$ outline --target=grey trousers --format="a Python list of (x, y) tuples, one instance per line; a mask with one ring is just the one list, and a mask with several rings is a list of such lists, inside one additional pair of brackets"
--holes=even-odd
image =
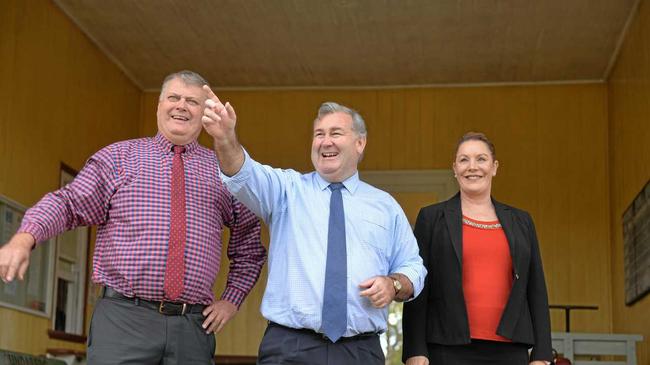
[(385, 360), (378, 335), (373, 335), (354, 338), (344, 338), (334, 343), (313, 332), (300, 329), (296, 330), (271, 323), (267, 328), (259, 348), (257, 365), (278, 365), (282, 364), (311, 365), (384, 365)]
[(135, 364), (142, 365), (202, 365), (213, 364), (213, 358), (216, 345), (214, 334), (207, 335), (201, 326), (204, 318), (200, 312), (176, 316), (165, 316), (152, 309), (139, 306), (129, 301), (105, 297), (98, 299), (91, 322), (88, 338), (88, 365), (99, 365)]

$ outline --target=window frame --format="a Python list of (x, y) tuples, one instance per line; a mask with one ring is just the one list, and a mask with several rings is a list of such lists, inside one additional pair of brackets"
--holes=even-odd
[[(90, 227), (77, 227), (77, 239), (82, 241), (77, 241), (77, 258), (83, 261), (78, 263), (79, 271), (79, 280), (75, 284), (77, 292), (76, 315), (76, 320), (80, 325), (78, 332), (69, 332), (56, 330), (56, 301), (58, 293), (58, 279), (61, 277), (59, 273), (59, 262), (61, 258), (61, 240), (62, 234), (54, 238), (55, 242), (54, 269), (52, 273), (52, 282), (53, 287), (51, 299), (51, 311), (50, 316), (51, 322), (48, 331), (48, 337), (73, 342), (84, 343), (87, 337), (86, 312), (87, 307), (89, 272), (89, 259), (88, 255), (90, 247), (91, 237), (91, 231)], [(76, 170), (61, 162), (60, 175), (60, 189), (72, 181), (78, 173)], [(63, 259), (70, 261), (68, 257)]]

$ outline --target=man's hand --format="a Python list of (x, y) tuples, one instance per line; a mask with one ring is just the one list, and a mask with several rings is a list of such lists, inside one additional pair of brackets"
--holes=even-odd
[(240, 170), (244, 162), (245, 158), (243, 150), (237, 139), (235, 128), (237, 118), (233, 107), (228, 102), (224, 105), (208, 86), (204, 84), (203, 88), (207, 95), (202, 121), (203, 126), (207, 133), (213, 137), (215, 151), (219, 160), (221, 171), (227, 176), (233, 176)]
[(202, 118), (202, 122), (205, 130), (209, 134), (217, 141), (227, 141), (235, 137), (236, 114), (233, 108), (228, 101), (225, 106), (207, 85), (203, 85), (203, 90), (207, 93), (207, 98), (205, 104), (204, 114)]
[(547, 361), (539, 360), (534, 360), (536, 361), (532, 361), (528, 364), (531, 365), (547, 365), (548, 363)]
[(411, 357), (406, 360), (405, 365), (429, 365), (429, 361), (427, 357), (423, 356), (413, 356), (415, 357)]
[(359, 284), (360, 289), (365, 289), (360, 292), (360, 295), (368, 298), (374, 307), (378, 308), (382, 308), (391, 303), (396, 295), (393, 285), (393, 279), (387, 276), (376, 276), (365, 281)]
[(208, 334), (212, 332), (218, 333), (222, 330), (226, 323), (234, 317), (238, 310), (235, 305), (225, 300), (219, 300), (204, 309), (202, 313), (204, 317), (206, 317), (202, 325)]
[(6, 283), (11, 282), (17, 275), (20, 280), (24, 280), (24, 276), (29, 264), (29, 258), (35, 241), (32, 235), (27, 233), (16, 233), (0, 250), (0, 278)]

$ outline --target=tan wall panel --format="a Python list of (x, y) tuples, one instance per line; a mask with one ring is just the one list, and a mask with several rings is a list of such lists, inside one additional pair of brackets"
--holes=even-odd
[[(14, 75), (13, 56), (15, 52), (15, 42), (16, 36), (13, 32), (15, 20), (14, 9), (9, 1), (0, 2), (0, 66), (0, 80), (4, 80), (0, 85), (0, 160), (4, 161), (8, 158), (9, 150), (7, 147), (8, 134), (7, 133), (7, 126), (9, 123), (9, 111), (11, 107), (12, 89), (9, 85), (14, 85)], [(7, 174), (3, 172), (0, 176), (0, 186), (6, 183)]]
[(417, 219), (417, 216), (421, 208), (439, 202), (440, 200), (435, 192), (390, 192), (391, 196), (400, 204), (411, 226), (414, 227)]
[[(262, 316), (260, 312), (260, 305), (267, 277), (267, 268), (265, 264), (258, 282), (241, 306), (237, 314), (231, 322), (227, 324), (223, 330), (216, 337), (217, 344), (216, 351), (218, 355), (244, 355), (257, 356), (258, 346), (261, 341), (263, 332), (266, 328), (266, 321)], [(221, 269), (213, 289), (216, 298), (218, 299), (226, 286), (226, 275), (229, 263), (226, 253), (226, 245), (224, 245), (221, 260)], [(268, 249), (269, 238), (268, 229), (263, 224), (262, 237), (262, 241)], [(228, 242), (229, 235), (227, 230), (223, 236), (223, 242)]]
[[(45, 193), (58, 188), (60, 163), (63, 162), (76, 169), (80, 169), (88, 157), (99, 148), (119, 140), (137, 137), (140, 114), (140, 92), (54, 5), (46, 1), (17, 1), (9, 0), (0, 2), (0, 77), (3, 81), (0, 85), (0, 165), (3, 171), (0, 175), (0, 193), (28, 206), (37, 202)], [(0, 349), (44, 355), (46, 348), (62, 348), (85, 349), (85, 345), (48, 339), (46, 332), (51, 326), (50, 320), (0, 307)]]
[(613, 331), (624, 333), (641, 333), (645, 339), (638, 352), (638, 364), (650, 364), (650, 296), (646, 295), (642, 300), (629, 307), (624, 304), (625, 292), (623, 256), (622, 214), (650, 178), (650, 3), (641, 0), (640, 8), (629, 30), (616, 66), (608, 82), (609, 98), (609, 119), (611, 183), (611, 216), (612, 246), (611, 250), (613, 323)]
[[(494, 194), (497, 199), (529, 211), (535, 219), (545, 264), (551, 302), (557, 304), (586, 304), (600, 306), (596, 312), (575, 312), (572, 316), (572, 331), (610, 332), (611, 328), (609, 265), (609, 216), (607, 160), (607, 116), (606, 87), (602, 84), (583, 85), (373, 90), (240, 91), (217, 92), (223, 101), (231, 101), (237, 110), (239, 139), (257, 160), (278, 167), (291, 167), (305, 172), (312, 169), (309, 157), (311, 126), (319, 104), (329, 99), (358, 109), (366, 120), (369, 132), (368, 146), (361, 168), (367, 170), (412, 169), (450, 169), (457, 139), (468, 130), (485, 131), (495, 142), (501, 167), (494, 183)], [(220, 348), (225, 353), (254, 355), (264, 326), (258, 326), (259, 316), (247, 312), (243, 320), (236, 318), (232, 325), (253, 322), (259, 332), (249, 326), (246, 337), (254, 344), (239, 345), (229, 343), (228, 336), (222, 336)], [(257, 310), (264, 283), (262, 280), (248, 299), (248, 310)], [(552, 315), (553, 330), (564, 330), (564, 316), (554, 311)], [(145, 94), (143, 108), (155, 110), (157, 95)], [(154, 131), (155, 116), (149, 113), (148, 119), (142, 119), (142, 130)], [(210, 139), (202, 135), (201, 142), (211, 146)]]

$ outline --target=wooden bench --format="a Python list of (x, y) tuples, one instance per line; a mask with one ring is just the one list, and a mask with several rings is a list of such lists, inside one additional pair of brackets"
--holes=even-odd
[[(552, 347), (559, 353), (570, 360), (573, 365), (637, 365), (636, 352), (636, 342), (643, 341), (643, 336), (632, 334), (579, 333), (571, 332), (552, 332)], [(588, 360), (576, 359), (577, 357), (608, 358), (619, 358), (624, 356), (626, 361), (614, 360), (596, 360), (592, 359)]]

